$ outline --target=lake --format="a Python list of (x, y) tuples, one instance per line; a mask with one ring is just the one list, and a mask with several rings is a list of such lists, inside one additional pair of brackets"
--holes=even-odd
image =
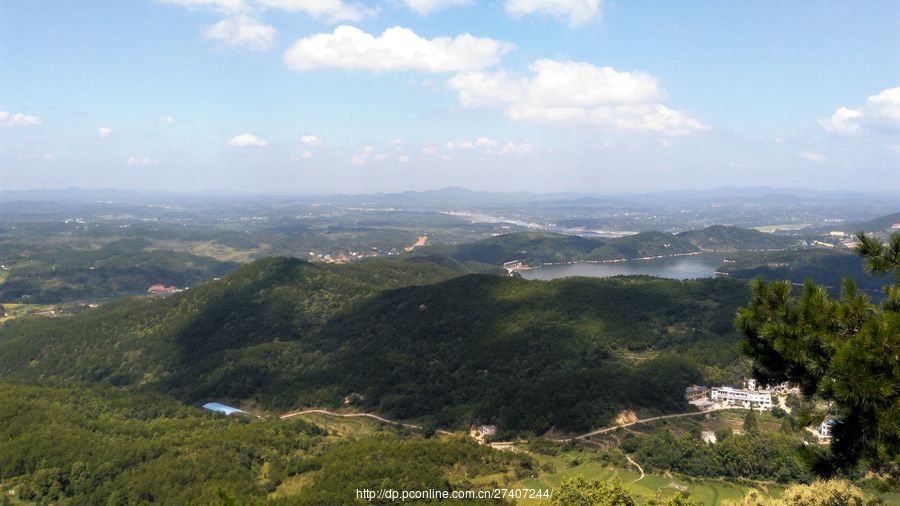
[(604, 263), (578, 263), (562, 265), (551, 265), (520, 272), (522, 278), (527, 279), (548, 280), (571, 276), (608, 277), (620, 275), (646, 275), (674, 279), (688, 279), (714, 277), (716, 269), (721, 266), (728, 255), (717, 253), (702, 253), (697, 255), (660, 258), (661, 259), (638, 260)]

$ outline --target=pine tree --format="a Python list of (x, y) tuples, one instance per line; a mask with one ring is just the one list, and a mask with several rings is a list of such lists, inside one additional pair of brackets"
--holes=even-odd
[(749, 434), (753, 433), (757, 433), (759, 430), (759, 426), (756, 414), (754, 410), (750, 409), (744, 417), (743, 426), (744, 431)]
[(862, 459), (873, 465), (896, 464), (900, 448), (900, 367), (900, 233), (892, 234), (887, 245), (860, 232), (857, 252), (865, 258), (865, 270), (874, 275), (894, 274), (894, 284), (885, 287), (885, 300), (879, 305), (873, 304), (848, 278), (844, 281), (840, 298), (832, 299), (825, 288), (807, 280), (799, 297), (794, 297), (790, 283), (785, 281), (768, 284), (759, 278), (752, 282), (752, 297), (750, 303), (738, 311), (736, 326), (743, 336), (742, 349), (754, 362), (754, 376), (762, 383), (774, 384), (787, 381), (798, 384), (806, 396), (816, 395), (830, 402), (838, 417), (832, 432), (832, 458), (817, 469), (824, 474), (852, 466)]

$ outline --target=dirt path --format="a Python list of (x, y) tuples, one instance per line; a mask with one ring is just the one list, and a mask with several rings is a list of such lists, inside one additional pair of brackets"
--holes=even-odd
[(639, 470), (640, 474), (640, 477), (632, 481), (632, 483), (639, 481), (645, 477), (645, 475), (644, 471), (641, 466), (628, 455), (626, 453), (626, 459)]
[[(337, 417), (348, 418), (369, 418), (383, 423), (402, 427), (417, 430), (423, 430), (422, 426), (413, 424), (404, 423), (387, 419), (377, 415), (369, 413), (337, 413), (322, 409), (310, 409), (308, 410), (290, 412), (280, 416), (279, 419), (287, 419), (292, 417), (310, 414), (320, 414)], [(438, 429), (435, 432), (443, 434), (451, 434), (450, 432)]]
[(559, 442), (567, 442), (575, 440), (583, 440), (595, 435), (602, 434), (635, 425), (659, 420), (683, 417), (702, 415), (722, 409), (723, 408), (713, 408), (711, 409), (702, 411), (659, 416), (638, 420), (628, 423), (595, 430), (587, 433), (569, 438), (558, 439), (548, 438), (552, 441)]

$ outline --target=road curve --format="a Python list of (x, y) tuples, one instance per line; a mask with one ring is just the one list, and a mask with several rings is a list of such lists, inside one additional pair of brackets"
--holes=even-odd
[[(388, 419), (371, 413), (339, 413), (333, 412), (323, 409), (310, 409), (306, 410), (290, 412), (279, 416), (282, 420), (294, 417), (309, 414), (322, 414), (336, 417), (349, 418), (369, 418), (383, 423), (402, 427), (417, 430), (423, 430), (422, 426), (418, 425), (405, 423)], [(443, 434), (451, 434), (447, 431), (437, 429), (435, 432)]]
[(643, 468), (627, 454), (625, 455), (627, 460), (627, 461), (633, 465), (638, 469), (640, 473), (640, 477), (632, 481), (632, 483), (639, 481), (645, 477), (645, 474)]
[(694, 412), (664, 415), (638, 420), (631, 422), (595, 430), (587, 433), (568, 438), (557, 439), (547, 438), (552, 441), (559, 442), (567, 442), (575, 440), (581, 440), (586, 439), (595, 435), (611, 432), (616, 430), (634, 425), (641, 424), (658, 420), (683, 417), (701, 415), (713, 412), (723, 408), (713, 408), (707, 410)]

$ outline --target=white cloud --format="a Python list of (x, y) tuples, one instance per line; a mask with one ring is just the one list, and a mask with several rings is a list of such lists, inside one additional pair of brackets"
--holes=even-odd
[(521, 155), (530, 153), (534, 151), (534, 146), (528, 142), (518, 142), (510, 140), (500, 140), (482, 136), (474, 140), (448, 141), (443, 144), (443, 152), (438, 146), (430, 145), (423, 147), (422, 152), (424, 154), (434, 156), (442, 155), (446, 156), (446, 152), (479, 150), (486, 154), (509, 155), (514, 154)]
[(568, 18), (570, 25), (575, 26), (580, 25), (600, 16), (601, 12), (601, 0), (506, 0), (505, 7), (507, 13), (516, 16), (535, 14), (547, 15), (558, 18)]
[(271, 8), (292, 12), (302, 12), (319, 20), (327, 22), (350, 21), (358, 21), (368, 16), (372, 16), (377, 13), (377, 9), (364, 6), (356, 3), (350, 4), (340, 0), (259, 0), (260, 7)]
[(826, 156), (820, 153), (806, 151), (808, 152), (803, 152), (799, 155), (802, 159), (813, 162), (825, 162), (829, 159)]
[(466, 33), (453, 38), (440, 37), (429, 40), (421, 37), (408, 28), (396, 27), (386, 29), (380, 36), (376, 37), (351, 26), (337, 26), (333, 33), (321, 33), (297, 40), (284, 56), (285, 63), (291, 69), (301, 71), (322, 68), (337, 68), (350, 70), (394, 71), (411, 70), (433, 72), (454, 72), (481, 69), (496, 64), (501, 56), (512, 49), (513, 45), (491, 39), (476, 37)]
[(359, 166), (367, 164), (371, 158), (375, 155), (375, 147), (367, 145), (362, 148), (355, 154), (352, 156), (351, 161), (352, 165)]
[(404, 154), (397, 157), (397, 161), (401, 163), (405, 163), (409, 162), (410, 158), (408, 155)]
[(254, 135), (247, 133), (243, 133), (232, 138), (229, 142), (230, 145), (238, 147), (263, 147), (268, 145), (268, 141)]
[(126, 164), (130, 166), (148, 166), (156, 162), (147, 157), (130, 157), (126, 159)]
[(314, 154), (310, 151), (304, 151), (302, 155), (302, 156), (304, 159), (308, 159), (312, 157), (313, 155)]
[(827, 118), (820, 119), (818, 123), (822, 128), (831, 133), (846, 135), (858, 134), (864, 131), (883, 131), (892, 132), (900, 129), (900, 86), (883, 90), (878, 95), (869, 96), (863, 105), (855, 109), (842, 106), (837, 108), (833, 114)]
[(828, 118), (819, 119), (820, 126), (829, 132), (841, 134), (853, 134), (859, 131), (862, 114), (860, 111), (851, 109), (844, 107), (840, 107)]
[(32, 161), (37, 160), (50, 161), (55, 159), (55, 156), (53, 154), (23, 153), (19, 153), (15, 156), (17, 160), (26, 161)]
[(654, 76), (640, 72), (617, 71), (611, 67), (598, 67), (587, 63), (541, 59), (529, 66), (532, 77), (511, 76), (504, 71), (493, 72), (469, 72), (456, 75), (448, 81), (448, 86), (457, 92), (461, 104), (466, 107), (505, 106), (508, 117), (518, 120), (537, 120), (549, 122), (567, 122), (591, 124), (610, 129), (655, 132), (667, 135), (683, 135), (706, 129), (707, 126), (683, 112), (671, 109), (661, 104), (667, 95)]
[(499, 141), (490, 138), (484, 137), (480, 137), (474, 142), (477, 146), (490, 149), (495, 147), (499, 145)]
[(97, 130), (96, 135), (98, 139), (104, 139), (108, 137), (113, 133), (113, 129), (109, 127), (99, 127)]
[(174, 124), (176, 123), (176, 119), (172, 116), (164, 116), (159, 118), (159, 123), (169, 125)]
[(518, 143), (507, 140), (501, 145), (497, 151), (497, 154), (502, 155), (522, 155), (531, 153), (534, 149), (532, 143), (524, 142)]
[(454, 6), (467, 5), (471, 4), (473, 0), (405, 0), (406, 5), (415, 12), (421, 15), (425, 15)]
[(164, 3), (168, 3), (177, 5), (191, 9), (199, 9), (203, 8), (215, 10), (220, 12), (229, 13), (239, 12), (247, 9), (248, 7), (244, 0), (158, 0)]
[(271, 48), (274, 44), (277, 31), (275, 27), (266, 24), (254, 17), (245, 15), (236, 15), (221, 21), (207, 28), (204, 34), (206, 38), (219, 41), (229, 45), (246, 47), (254, 50), (265, 51)]
[(470, 141), (463, 141), (457, 142), (449, 141), (444, 144), (444, 149), (449, 151), (458, 150), (470, 150), (474, 148), (475, 144)]
[(301, 136), (301, 142), (306, 145), (312, 147), (318, 147), (323, 145), (324, 143), (321, 138), (315, 135), (306, 134)]
[(27, 115), (21, 113), (11, 113), (4, 111), (0, 111), (0, 126), (4, 127), (27, 126), (41, 125), (42, 121), (40, 117)]

